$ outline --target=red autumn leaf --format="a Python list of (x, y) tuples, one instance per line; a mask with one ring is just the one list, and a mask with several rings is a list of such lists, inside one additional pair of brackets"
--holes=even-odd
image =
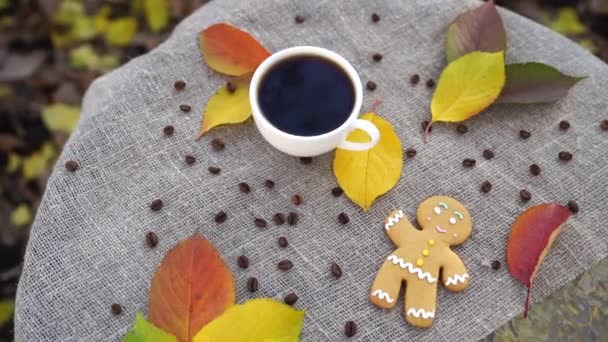
[(234, 304), (235, 298), (234, 281), (231, 273), (213, 246), (198, 234), (181, 242), (168, 252), (152, 280), (148, 308), (149, 320), (155, 325), (163, 330), (176, 336), (179, 341), (190, 341), (195, 334), (204, 326)]
[(527, 317), (532, 283), (535, 276), (543, 260), (550, 248), (553, 242), (561, 230), (563, 224), (570, 216), (571, 212), (567, 207), (557, 204), (542, 204), (537, 206), (529, 208), (517, 218), (512, 227), (507, 244), (507, 261), (509, 270), (512, 276), (525, 285), (527, 289), (527, 294), (524, 312), (524, 317)]
[(228, 24), (220, 23), (211, 26), (200, 32), (199, 37), (200, 49), (203, 56), (209, 67), (224, 74), (235, 76), (240, 76), (254, 71), (270, 54), (259, 42), (248, 33)]

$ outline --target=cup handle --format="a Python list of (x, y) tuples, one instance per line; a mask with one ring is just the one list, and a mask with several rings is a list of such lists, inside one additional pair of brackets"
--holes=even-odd
[(354, 124), (351, 129), (349, 133), (356, 129), (360, 129), (366, 132), (372, 141), (359, 143), (360, 142), (352, 142), (345, 140), (341, 142), (338, 146), (338, 148), (354, 151), (364, 151), (368, 150), (372, 148), (377, 144), (380, 139), (380, 133), (377, 127), (371, 122), (366, 120), (358, 119)]

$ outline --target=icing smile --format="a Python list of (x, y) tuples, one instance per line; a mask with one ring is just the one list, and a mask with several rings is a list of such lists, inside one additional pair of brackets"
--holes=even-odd
[(438, 232), (441, 233), (445, 233), (448, 231), (444, 229), (442, 229), (439, 225), (435, 225), (437, 226), (435, 227)]

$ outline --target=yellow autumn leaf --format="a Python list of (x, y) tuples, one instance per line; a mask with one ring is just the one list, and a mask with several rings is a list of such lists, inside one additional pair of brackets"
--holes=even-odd
[(298, 341), (305, 313), (286, 304), (267, 298), (251, 299), (240, 305), (234, 305), (217, 318), (202, 328), (193, 338), (193, 342), (209, 342), (213, 341), (232, 342), (286, 341)]
[(575, 8), (569, 7), (564, 8), (560, 9), (557, 18), (549, 25), (552, 29), (563, 34), (571, 34), (575, 35), (584, 33), (586, 29), (585, 25), (580, 21), (578, 14)]
[(453, 61), (445, 68), (440, 77), (431, 103), (432, 121), (453, 122), (459, 122), (467, 119), (479, 113), (493, 103), (499, 95), (505, 82), (505, 75), (504, 52), (491, 53), (475, 51)]
[[(335, 175), (338, 183), (348, 197), (366, 211), (370, 208), (375, 199), (393, 188), (400, 178), (403, 162), (403, 152), (401, 143), (390, 122), (373, 113), (366, 113), (360, 118), (372, 122), (378, 129), (380, 133), (380, 139), (376, 146), (367, 151), (351, 151), (337, 148), (333, 165)], [(365, 142), (370, 140), (367, 134), (360, 130), (356, 130), (348, 136), (347, 140), (354, 142)]]
[(144, 4), (145, 8), (145, 12), (146, 18), (148, 25), (153, 32), (157, 33), (163, 30), (167, 25), (169, 21), (169, 0), (145, 0)]
[(111, 45), (118, 46), (125, 46), (129, 44), (133, 38), (136, 32), (137, 28), (137, 22), (135, 17), (125, 17), (113, 20), (108, 24), (105, 34), (106, 41)]
[(14, 301), (11, 299), (1, 299), (0, 302), (0, 326), (2, 326), (13, 316), (14, 306)]
[(47, 159), (40, 151), (36, 151), (25, 159), (23, 161), (22, 175), (25, 180), (31, 180), (37, 178), (43, 174), (47, 169)]
[(22, 164), (22, 159), (20, 156), (15, 153), (11, 152), (8, 157), (8, 160), (6, 168), (7, 173), (11, 174), (18, 170), (19, 168)]
[(236, 90), (233, 94), (229, 92), (226, 85), (221, 88), (208, 100), (197, 137), (198, 140), (208, 131), (217, 126), (225, 124), (233, 124), (242, 122), (246, 120), (250, 117), (252, 112), (249, 100), (249, 84), (245, 82), (236, 83)]
[(63, 132), (69, 134), (74, 129), (78, 122), (80, 114), (80, 107), (72, 106), (60, 103), (56, 103), (51, 105), (44, 107), (41, 116), (43, 121), (49, 130), (56, 132)]
[(93, 25), (97, 33), (104, 33), (107, 29), (109, 25), (110, 21), (109, 17), (111, 13), (111, 7), (108, 5), (103, 5), (93, 17)]
[(13, 210), (10, 215), (10, 220), (12, 224), (18, 227), (24, 226), (30, 223), (32, 218), (32, 214), (31, 209), (27, 204), (21, 204)]

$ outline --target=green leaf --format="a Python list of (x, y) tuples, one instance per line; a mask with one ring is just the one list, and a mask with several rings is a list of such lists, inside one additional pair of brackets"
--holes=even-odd
[(572, 34), (574, 35), (584, 33), (587, 29), (583, 23), (581, 22), (575, 9), (570, 7), (560, 9), (557, 19), (551, 23), (550, 27), (554, 30), (563, 34)]
[(145, 0), (145, 12), (146, 18), (148, 25), (153, 32), (157, 33), (163, 30), (167, 25), (169, 21), (169, 4), (168, 0)]
[(170, 334), (155, 326), (151, 323), (146, 320), (141, 313), (137, 312), (134, 326), (132, 328), (128, 333), (123, 341), (124, 342), (177, 342), (176, 337)]
[(105, 37), (108, 44), (116, 46), (125, 46), (129, 44), (132, 40), (136, 32), (137, 28), (137, 20), (133, 17), (123, 17), (110, 22), (105, 33)]
[(14, 307), (14, 301), (11, 299), (3, 299), (1, 300), (0, 301), (0, 326), (3, 326), (7, 321), (13, 317)]
[(499, 103), (547, 103), (556, 101), (565, 96), (570, 88), (586, 77), (575, 77), (564, 75), (560, 71), (553, 67), (542, 63), (532, 62), (533, 63), (511, 64), (506, 66), (506, 83), (497, 101)]
[(71, 133), (75, 127), (79, 119), (80, 113), (80, 108), (75, 106), (71, 106), (60, 103), (55, 103), (44, 108), (41, 114), (43, 122), (44, 122), (48, 129), (54, 132), (58, 132)]

